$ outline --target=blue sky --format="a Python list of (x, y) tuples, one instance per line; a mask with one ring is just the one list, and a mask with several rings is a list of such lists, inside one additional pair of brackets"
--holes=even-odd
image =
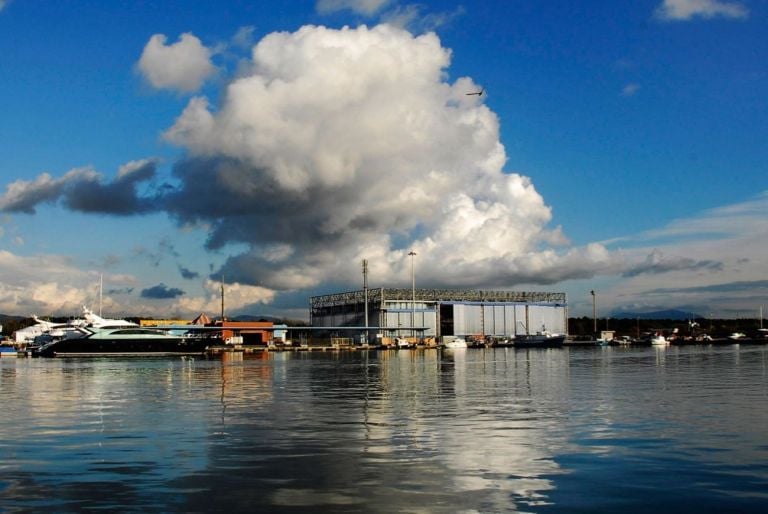
[(360, 259), (370, 260), (372, 286), (410, 286), (409, 251), (414, 249), (417, 286), (566, 291), (572, 315), (591, 315), (591, 290), (597, 291), (600, 313), (680, 308), (704, 315), (754, 317), (768, 299), (767, 207), (768, 4), (754, 0), (659, 0), (635, 2), (489, 1), (476, 6), (453, 1), (343, 0), (248, 2), (116, 2), (0, 0), (0, 312), (11, 314), (76, 314), (81, 304), (94, 305), (100, 275), (104, 277), (105, 307), (120, 315), (186, 316), (218, 312), (218, 281), (224, 276), (230, 313), (283, 314), (306, 319), (309, 295), (360, 288)]

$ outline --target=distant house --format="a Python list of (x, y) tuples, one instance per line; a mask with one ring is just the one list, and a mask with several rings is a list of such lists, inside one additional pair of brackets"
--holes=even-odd
[(223, 324), (219, 321), (215, 322), (215, 326), (222, 326), (222, 339), (226, 342), (233, 344), (256, 345), (266, 344), (273, 338), (274, 324), (266, 321), (258, 322), (249, 321), (245, 322), (224, 320)]

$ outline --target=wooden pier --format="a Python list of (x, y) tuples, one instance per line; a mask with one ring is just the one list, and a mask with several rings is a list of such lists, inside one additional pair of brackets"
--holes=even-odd
[(381, 349), (381, 347), (370, 345), (307, 345), (299, 346), (277, 345), (216, 345), (208, 348), (206, 353), (216, 355), (223, 353), (248, 353), (246, 354), (265, 352), (322, 352), (345, 351), (373, 351)]

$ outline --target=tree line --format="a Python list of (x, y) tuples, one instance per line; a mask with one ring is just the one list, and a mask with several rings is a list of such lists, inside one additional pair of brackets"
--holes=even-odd
[(659, 330), (670, 331), (677, 328), (679, 334), (693, 336), (705, 333), (714, 338), (726, 337), (735, 332), (741, 332), (748, 335), (757, 331), (762, 325), (761, 320), (756, 318), (748, 319), (718, 319), (698, 318), (690, 320), (671, 319), (607, 318), (597, 318), (597, 333), (595, 333), (595, 319), (585, 316), (576, 318), (569, 318), (568, 323), (569, 334), (574, 337), (592, 337), (606, 330), (614, 331), (617, 336), (638, 337), (644, 333)]

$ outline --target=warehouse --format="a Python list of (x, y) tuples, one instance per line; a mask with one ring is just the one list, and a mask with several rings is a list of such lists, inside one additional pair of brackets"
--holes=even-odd
[(384, 337), (410, 336), (429, 337), (459, 336), (464, 337), (507, 337), (518, 334), (531, 334), (544, 331), (565, 334), (567, 330), (567, 306), (565, 293), (467, 290), (409, 289), (379, 288), (311, 297), (310, 302), (310, 320), (313, 327), (371, 327)]

